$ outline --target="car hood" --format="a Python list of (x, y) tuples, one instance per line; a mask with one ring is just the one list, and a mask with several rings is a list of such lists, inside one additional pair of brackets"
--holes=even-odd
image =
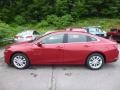
[(18, 49), (30, 47), (32, 46), (32, 43), (28, 42), (23, 42), (19, 43), (15, 43), (8, 46), (6, 46), (6, 49), (10, 48), (14, 48)]

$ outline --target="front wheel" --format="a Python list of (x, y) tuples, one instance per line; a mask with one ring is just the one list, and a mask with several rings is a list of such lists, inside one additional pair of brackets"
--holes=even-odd
[(11, 61), (12, 64), (15, 68), (20, 69), (24, 69), (28, 67), (29, 65), (29, 61), (26, 55), (25, 55), (21, 53), (17, 53), (13, 55)]
[(94, 53), (92, 54), (87, 58), (87, 62), (86, 63), (88, 68), (93, 69), (91, 70), (96, 70), (101, 68), (102, 67), (104, 63), (104, 59), (103, 55), (102, 55), (98, 53)]

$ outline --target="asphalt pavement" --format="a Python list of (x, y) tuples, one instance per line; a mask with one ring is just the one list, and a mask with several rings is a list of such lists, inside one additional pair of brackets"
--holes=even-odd
[(98, 70), (90, 70), (83, 66), (73, 65), (75, 66), (69, 65), (65, 66), (55, 66), (49, 65), (39, 66), (31, 66), (29, 69), (21, 70), (16, 69), (5, 64), (4, 61), (3, 53), (4, 49), (3, 49), (1, 50), (0, 51), (0, 90), (120, 90), (120, 60), (119, 60), (116, 62), (109, 64), (104, 65), (104, 66), (102, 69)]

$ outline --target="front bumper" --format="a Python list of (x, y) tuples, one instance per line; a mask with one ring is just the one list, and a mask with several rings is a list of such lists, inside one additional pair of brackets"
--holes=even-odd
[(12, 53), (10, 50), (5, 50), (4, 53), (5, 63), (10, 64), (10, 61)]

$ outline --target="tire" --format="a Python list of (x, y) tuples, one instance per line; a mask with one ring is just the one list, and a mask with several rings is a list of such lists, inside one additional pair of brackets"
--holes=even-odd
[(13, 55), (11, 59), (11, 63), (15, 68), (20, 69), (25, 69), (29, 67), (29, 63), (30, 64), (28, 59), (27, 56), (21, 53), (17, 53)]
[(86, 64), (89, 69), (93, 70), (97, 70), (101, 68), (102, 68), (102, 67), (104, 64), (105, 60), (103, 56), (104, 55), (102, 55), (98, 53), (94, 53), (92, 54), (89, 56), (88, 56)]

